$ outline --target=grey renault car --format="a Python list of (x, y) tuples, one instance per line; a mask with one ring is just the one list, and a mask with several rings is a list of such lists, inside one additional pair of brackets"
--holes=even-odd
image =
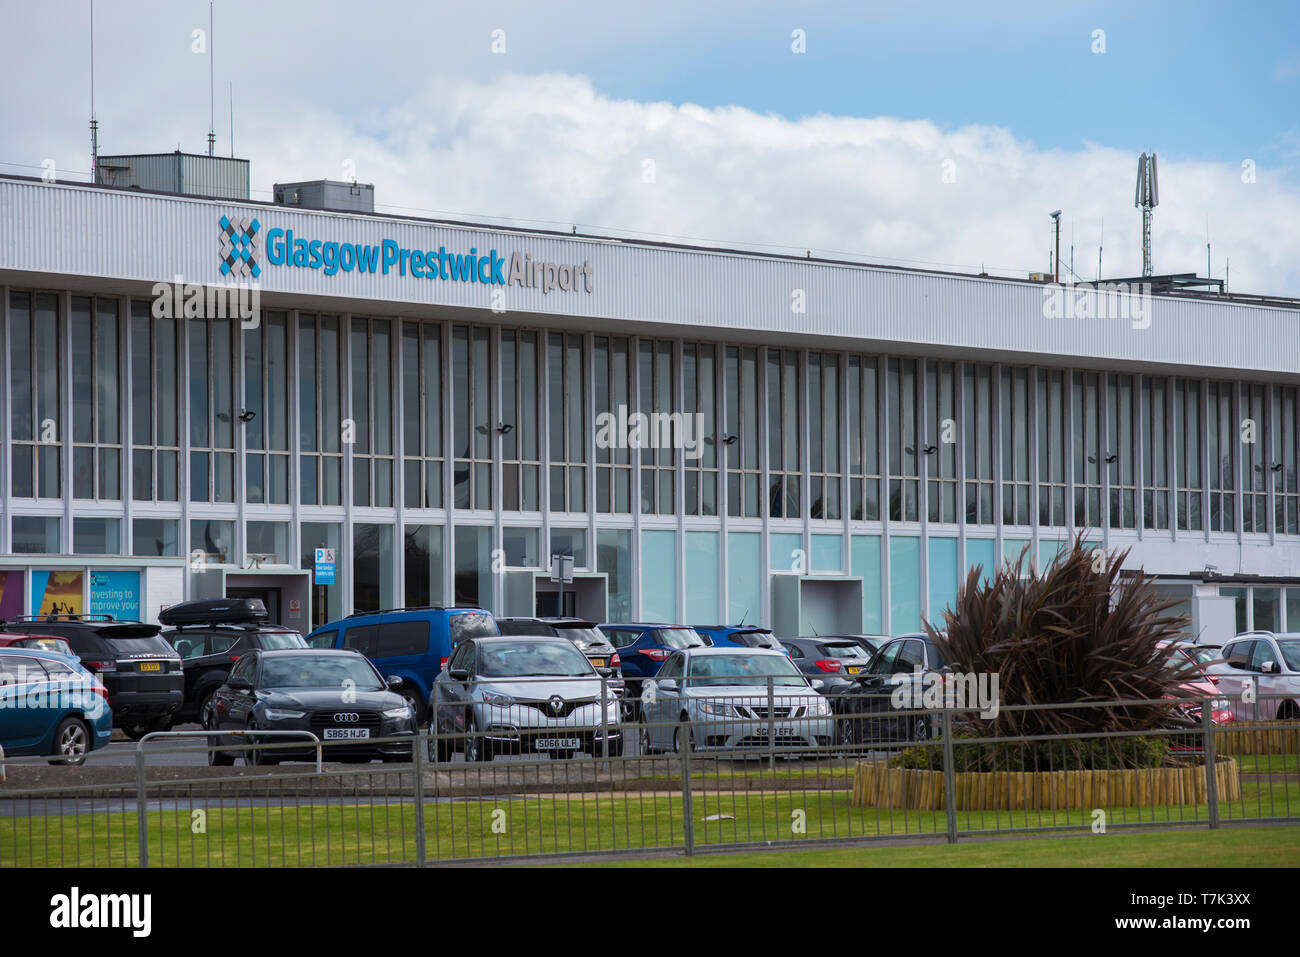
[[(206, 731), (310, 730), (324, 744), (323, 759), (354, 762), (411, 760), (411, 742), (391, 739), (415, 735), (415, 718), (408, 702), (387, 683), (366, 657), (353, 650), (297, 648), (278, 650), (252, 649), (237, 660), (223, 684), (214, 692), (204, 718)], [(208, 754), (211, 765), (231, 765), (239, 752), (250, 765), (277, 764), (283, 760), (312, 760), (315, 755), (315, 743), (297, 747), (290, 736), (238, 738), (221, 736), (214, 743), (228, 747), (239, 742), (286, 746), (237, 752), (214, 749)]]
[(491, 761), (496, 754), (542, 753), (561, 759), (582, 751), (596, 756), (621, 756), (623, 747), (618, 698), (608, 689), (602, 706), (602, 680), (586, 655), (568, 638), (539, 636), (502, 636), (465, 639), (456, 647), (446, 669), (435, 679), (428, 706), (439, 734), (429, 744), (431, 760), (449, 762), (455, 750), (462, 750), (467, 761)]
[[(643, 753), (670, 750), (738, 750), (768, 747), (771, 737), (782, 748), (813, 748), (830, 746), (834, 731), (831, 705), (783, 651), (756, 648), (708, 647), (686, 649), (670, 655), (654, 679), (646, 682), (641, 699), (645, 723), (640, 736)], [(768, 695), (769, 678), (772, 685), (772, 697)]]

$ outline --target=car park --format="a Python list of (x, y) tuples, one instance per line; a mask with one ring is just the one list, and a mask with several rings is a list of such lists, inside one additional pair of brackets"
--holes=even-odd
[(599, 674), (605, 677), (611, 690), (618, 696), (622, 697), (625, 687), (619, 653), (595, 623), (576, 618), (558, 617), (497, 617), (496, 622), (501, 635), (539, 635), (566, 638), (574, 643), (586, 656)]
[(112, 714), (107, 702), (107, 692), (91, 672), (72, 657), (55, 652), (9, 646), (0, 649), (0, 748), (6, 756), (44, 755), (54, 764), (81, 765), (91, 751), (108, 745), (112, 730)]
[(817, 636), (782, 639), (781, 643), (795, 665), (806, 675), (823, 681), (823, 692), (829, 696), (836, 696), (845, 693), (855, 686), (854, 677), (865, 670), (873, 653), (859, 638), (849, 637)]
[[(225, 682), (216, 690), (205, 716), (206, 731), (309, 731), (326, 744), (324, 759), (362, 762), (379, 758), (387, 762), (410, 760), (411, 742), (385, 739), (412, 737), (417, 731), (412, 712), (405, 699), (391, 688), (397, 679), (384, 680), (373, 664), (357, 651), (306, 648), (274, 650), (252, 649), (236, 662)], [(255, 748), (242, 752), (248, 765), (273, 765), (285, 760), (314, 760), (316, 746), (303, 747), (291, 737), (221, 736), (214, 739), (208, 760), (215, 765), (232, 765), (238, 753), (222, 749), (241, 743), (297, 745), (283, 748)]]
[(545, 754), (565, 759), (580, 751), (599, 756), (618, 756), (624, 752), (618, 700), (610, 693), (602, 700), (602, 681), (586, 656), (565, 638), (541, 636), (474, 637), (459, 644), (445, 671), (436, 678), (430, 702), (431, 725), (438, 731), (430, 743), (431, 759), (449, 762), (455, 750), (462, 750), (468, 762), (489, 761), (499, 754)]
[[(835, 700), (837, 714), (836, 743), (857, 745), (890, 741), (921, 741), (929, 739), (935, 731), (935, 715), (919, 713), (919, 706), (926, 683), (941, 680), (946, 664), (941, 653), (926, 633), (909, 633), (887, 641), (873, 656), (865, 668), (853, 677), (854, 684)], [(899, 696), (912, 706), (905, 708), (896, 707), (895, 702), (900, 686), (906, 686)]]
[(148, 732), (166, 729), (182, 706), (185, 680), (181, 660), (175, 649), (160, 636), (160, 625), (116, 619), (104, 614), (59, 614), (12, 618), (4, 625), (7, 631), (63, 638), (84, 667), (96, 676), (106, 689), (112, 709), (113, 725), (137, 740)]
[(310, 647), (349, 649), (358, 651), (371, 660), (385, 678), (397, 678), (396, 690), (410, 703), (421, 726), (428, 720), (427, 704), (434, 680), (443, 669), (457, 644), (468, 638), (499, 635), (499, 631), (492, 614), (479, 608), (450, 608), (430, 606), (358, 613), (320, 627), (306, 637)]
[(770, 629), (757, 626), (739, 625), (693, 625), (694, 630), (711, 646), (722, 647), (749, 647), (766, 648), (779, 651), (784, 650), (780, 642), (774, 635)]
[(186, 601), (169, 607), (160, 613), (159, 620), (167, 628), (161, 634), (180, 656), (185, 680), (183, 704), (174, 717), (174, 721), (195, 720), (203, 724), (203, 714), (217, 688), (223, 684), (233, 665), (242, 655), (253, 649), (269, 650), (307, 647), (301, 633), (269, 622), (266, 609), (261, 599), (249, 598)]
[(834, 725), (830, 704), (783, 651), (754, 648), (691, 647), (673, 653), (653, 679), (647, 681), (641, 698), (645, 725), (641, 729), (643, 754), (668, 750), (725, 751), (778, 746), (782, 748), (821, 748), (833, 743)]
[(1234, 709), (1237, 720), (1300, 719), (1300, 633), (1278, 633), (1267, 631), (1242, 633), (1225, 643), (1222, 650), (1222, 659), (1208, 667), (1210, 676), (1216, 678), (1219, 693), (1240, 700), (1248, 687), (1254, 690), (1254, 703), (1238, 705)]
[(655, 676), (662, 665), (674, 651), (695, 647), (707, 647), (707, 641), (691, 627), (659, 623), (606, 623), (599, 627), (620, 654), (622, 671), (626, 684), (626, 697), (633, 702), (639, 701), (644, 680)]

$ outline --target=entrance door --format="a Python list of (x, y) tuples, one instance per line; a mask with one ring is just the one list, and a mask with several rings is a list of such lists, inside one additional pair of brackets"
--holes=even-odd
[(562, 596), (557, 592), (540, 592), (536, 594), (536, 616), (541, 617), (576, 617), (576, 605), (577, 595), (575, 591), (565, 591)]
[(281, 588), (227, 587), (226, 592), (226, 598), (251, 598), (260, 599), (266, 607), (268, 615), (268, 622), (278, 624), (282, 623), (281, 612)]

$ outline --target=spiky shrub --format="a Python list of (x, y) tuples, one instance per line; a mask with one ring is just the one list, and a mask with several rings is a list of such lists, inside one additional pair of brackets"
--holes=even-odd
[[(965, 735), (980, 737), (1027, 736), (1147, 731), (1179, 724), (1170, 702), (1187, 676), (1169, 665), (1174, 646), (1159, 644), (1182, 636), (1187, 619), (1165, 614), (1176, 604), (1160, 597), (1145, 574), (1120, 575), (1129, 551), (1104, 554), (1085, 548), (1081, 536), (1039, 574), (1025, 567), (1024, 555), (1014, 564), (1004, 563), (987, 582), (981, 567), (972, 568), (952, 605), (943, 612), (942, 631), (927, 622), (925, 628), (954, 672), (997, 674), (1000, 708), (995, 718), (966, 712), (959, 716)], [(1047, 765), (1053, 768), (1098, 766), (1095, 738), (1092, 744), (1041, 744), (1009, 746), (971, 750), (967, 766)], [(1011, 706), (1125, 700), (1153, 702), (1102, 707), (1013, 710)], [(1119, 759), (1126, 766), (1150, 764), (1144, 750), (1142, 759)], [(1114, 747), (1117, 756), (1139, 749)]]

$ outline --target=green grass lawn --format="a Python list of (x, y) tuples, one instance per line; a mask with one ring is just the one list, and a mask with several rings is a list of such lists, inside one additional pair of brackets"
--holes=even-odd
[(1300, 826), (1142, 832), (1129, 831), (1074, 837), (1043, 837), (996, 841), (971, 839), (957, 845), (863, 846), (765, 852), (739, 852), (638, 860), (620, 859), (602, 862), (590, 866), (635, 867), (756, 867), (1081, 867), (1296, 867), (1300, 862)]
[[(206, 807), (200, 797), (176, 810), (152, 811), (148, 814), (150, 861), (153, 866), (298, 866), (412, 862), (415, 858), (414, 804), (399, 797), (376, 797), (373, 803), (358, 803), (358, 796), (295, 806), (242, 807), (228, 794), (224, 809), (215, 798)], [(607, 793), (594, 795), (470, 798), (428, 802), (425, 811), (426, 856), (431, 860), (479, 859), (548, 853), (586, 853), (680, 847), (685, 842), (682, 798), (674, 793)], [(707, 782), (697, 780), (694, 793), (695, 842), (701, 845), (945, 834), (946, 814), (851, 807), (847, 791), (818, 789), (744, 790), (723, 774)], [(134, 812), (83, 814), (0, 818), (0, 866), (134, 866), (138, 858)], [(1300, 817), (1300, 785), (1292, 781), (1244, 782), (1242, 800), (1219, 805), (1222, 819)], [(1067, 811), (962, 811), (957, 814), (958, 829), (973, 832), (1050, 827), (1086, 828), (1093, 822), (1090, 810)], [(1107, 809), (1108, 825), (1206, 823), (1209, 811), (1203, 804), (1156, 808), (1118, 807)]]

